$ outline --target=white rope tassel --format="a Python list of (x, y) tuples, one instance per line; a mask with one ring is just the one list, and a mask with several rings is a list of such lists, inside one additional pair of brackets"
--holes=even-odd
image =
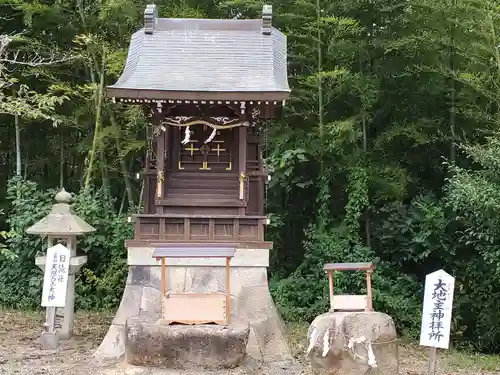
[(354, 347), (355, 344), (359, 344), (364, 342), (367, 339), (363, 336), (362, 336), (358, 338), (350, 338), (348, 344), (348, 349), (350, 349), (354, 357), (358, 357), (364, 360), (365, 358), (359, 354), (355, 352)]
[[(358, 357), (362, 359), (363, 360), (367, 360), (368, 365), (373, 368), (377, 368), (377, 365), (371, 342), (370, 342), (363, 336), (355, 339), (354, 338), (350, 338), (348, 345), (348, 347), (351, 351), (353, 353), (354, 357)], [(362, 356), (355, 352), (354, 347), (355, 344), (364, 344), (367, 350), (368, 358), (366, 359)]]
[(188, 126), (186, 126), (185, 132), (185, 136), (183, 140), (183, 141), (180, 142), (184, 145), (188, 143), (189, 143), (190, 139), (191, 132), (190, 131), (190, 127)]
[(373, 350), (372, 345), (369, 341), (367, 344), (368, 358), (368, 365), (373, 368), (377, 368), (377, 364)]
[(327, 329), (323, 338), (323, 350), (322, 357), (326, 357), (330, 349), (329, 342), (329, 329)]
[(314, 328), (309, 341), (309, 345), (306, 352), (307, 356), (310, 353), (313, 348), (317, 338), (318, 334), (316, 329)]
[(217, 131), (218, 130), (214, 128), (211, 134), (210, 135), (204, 142), (206, 144), (210, 142), (215, 138)]

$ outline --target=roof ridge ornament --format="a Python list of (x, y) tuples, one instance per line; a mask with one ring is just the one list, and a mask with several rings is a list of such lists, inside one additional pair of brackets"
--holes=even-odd
[(148, 4), (144, 12), (144, 30), (145, 34), (153, 34), (154, 32), (157, 21), (157, 12), (156, 5), (154, 4)]
[(263, 5), (262, 16), (262, 34), (266, 35), (270, 35), (272, 30), (272, 5)]

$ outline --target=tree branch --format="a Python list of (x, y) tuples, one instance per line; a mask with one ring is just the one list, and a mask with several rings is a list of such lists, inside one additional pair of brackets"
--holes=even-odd
[(12, 35), (0, 34), (0, 64), (9, 64), (35, 67), (59, 64), (71, 61), (73, 61), (82, 57), (81, 55), (76, 55), (61, 57), (56, 57), (56, 53), (51, 53), (49, 57), (44, 57), (40, 54), (36, 52), (36, 53), (29, 55), (22, 55), (20, 50), (9, 54), (7, 50), (11, 42), (21, 34)]

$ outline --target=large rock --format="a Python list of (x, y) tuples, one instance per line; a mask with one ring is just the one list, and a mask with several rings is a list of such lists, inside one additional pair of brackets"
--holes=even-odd
[(378, 312), (330, 312), (318, 316), (311, 324), (308, 331), (308, 347), (307, 352), (313, 372), (326, 374), (355, 375), (367, 373), (385, 375), (398, 375), (398, 349), (396, 328), (391, 317), (386, 314)]
[(181, 369), (198, 367), (215, 369), (236, 367), (244, 360), (249, 334), (249, 324), (235, 323), (227, 327), (215, 325), (169, 325), (163, 324), (153, 315), (142, 315), (129, 318), (126, 323), (125, 330), (125, 356), (128, 363), (138, 366), (150, 366)]

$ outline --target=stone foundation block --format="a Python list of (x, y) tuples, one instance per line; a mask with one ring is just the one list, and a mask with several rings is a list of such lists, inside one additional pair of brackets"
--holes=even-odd
[(384, 313), (370, 311), (366, 312), (329, 312), (316, 317), (309, 327), (307, 354), (314, 374), (329, 374), (354, 375), (368, 373), (382, 375), (398, 375), (399, 368), (398, 359), (398, 348), (396, 328), (391, 317)]
[(215, 325), (165, 325), (155, 317), (143, 314), (128, 319), (125, 328), (125, 358), (128, 363), (137, 366), (146, 366), (181, 369), (200, 368), (211, 369), (232, 368), (238, 366), (244, 359), (250, 331), (248, 324), (240, 323), (234, 323), (227, 327)]

